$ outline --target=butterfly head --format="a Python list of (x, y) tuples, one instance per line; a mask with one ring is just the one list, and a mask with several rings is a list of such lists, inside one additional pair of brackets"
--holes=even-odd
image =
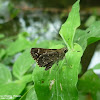
[(64, 53), (65, 53), (69, 50), (66, 48), (67, 47), (63, 48)]

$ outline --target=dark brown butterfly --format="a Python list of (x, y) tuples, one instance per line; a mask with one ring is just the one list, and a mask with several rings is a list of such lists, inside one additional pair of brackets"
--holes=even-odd
[(35, 61), (36, 59), (37, 64), (38, 62), (39, 67), (46, 67), (45, 70), (47, 70), (52, 67), (52, 65), (56, 62), (57, 62), (62, 59), (64, 58), (62, 57), (64, 57), (66, 52), (68, 51), (67, 48), (55, 49), (50, 49), (36, 48), (31, 48), (31, 54), (34, 59)]

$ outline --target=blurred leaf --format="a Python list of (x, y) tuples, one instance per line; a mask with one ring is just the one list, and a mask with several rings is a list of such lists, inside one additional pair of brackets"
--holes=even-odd
[(93, 100), (100, 100), (100, 97), (99, 99), (100, 96), (98, 96), (96, 95), (100, 95), (100, 80), (98, 76), (94, 73), (92, 69), (90, 70), (89, 70), (79, 79), (78, 84), (78, 90), (83, 93), (88, 93), (92, 96)]
[(12, 78), (10, 70), (3, 64), (0, 63), (0, 86), (2, 84), (6, 84), (12, 81)]
[(24, 75), (21, 80), (25, 83), (31, 82), (32, 80), (32, 74), (26, 74), (28, 75)]
[(100, 69), (100, 63), (98, 64), (97, 64), (91, 69)]
[(39, 42), (41, 43), (37, 43), (37, 44), (32, 46), (32, 47), (37, 48), (47, 48), (51, 49), (51, 47), (55, 47), (55, 45), (59, 45), (60, 44), (65, 45), (63, 41), (61, 40), (62, 41), (58, 40), (60, 41), (56, 40), (45, 40), (43, 41)]
[(38, 100), (37, 97), (34, 87), (32, 87), (28, 92), (26, 96), (26, 99), (24, 100)]
[(88, 40), (88, 45), (93, 43), (99, 40), (100, 40), (100, 37), (90, 37)]
[(0, 61), (5, 54), (5, 50), (4, 49), (0, 49)]
[[(88, 45), (97, 41), (100, 40), (100, 21), (97, 21), (95, 22), (91, 25), (90, 26), (90, 27), (85, 30), (79, 30), (79, 28), (76, 32), (76, 33), (75, 37), (74, 42), (78, 43), (80, 46), (81, 44), (81, 46), (83, 49), (84, 51), (87, 46)], [(84, 41), (83, 42), (83, 40), (84, 40)]]
[[(5, 23), (10, 21), (8, 20), (10, 20), (18, 15), (19, 11), (19, 9), (16, 9), (12, 2), (8, 1), (4, 0), (6, 1), (3, 0), (4, 1), (0, 2), (0, 14), (1, 18), (0, 23)], [(1, 1), (1, 0), (0, 0), (0, 1)]]
[(16, 9), (14, 5), (11, 3), (9, 3), (8, 7), (9, 13), (11, 18), (13, 18), (17, 16), (19, 12), (19, 9)]
[(19, 79), (21, 79), (23, 76), (28, 70), (32, 65), (34, 62), (33, 58), (32, 58), (30, 53), (30, 49), (26, 50), (25, 53), (24, 51), (20, 57), (19, 55), (19, 57), (15, 62), (13, 66), (13, 72), (14, 76), (15, 76)]
[(64, 48), (64, 45), (60, 44), (56, 45), (53, 45), (49, 48), (54, 49), (59, 49)]
[(6, 48), (10, 46), (12, 42), (12, 40), (16, 38), (16, 36), (11, 36), (13, 37), (8, 37), (3, 39), (0, 41), (0, 45)]
[(7, 54), (9, 55), (13, 55), (19, 52), (28, 48), (32, 47), (32, 46), (31, 42), (30, 42), (23, 37), (22, 37), (18, 39), (10, 45), (7, 49)]
[(29, 35), (29, 33), (25, 32), (22, 32), (18, 34), (18, 38), (24, 38), (22, 37), (27, 38)]
[[(100, 21), (97, 21), (95, 22), (91, 25), (90, 24), (89, 28), (86, 29), (86, 33), (88, 38), (88, 42), (87, 42), (88, 45), (94, 42), (89, 42), (91, 40), (91, 36), (92, 38), (95, 37), (93, 38), (97, 40), (100, 39)], [(96, 39), (97, 36), (98, 39)]]
[(12, 64), (12, 62), (13, 56), (6, 56), (1, 60), (2, 62), (2, 63), (6, 64), (4, 65), (8, 65)]
[(5, 37), (5, 35), (0, 33), (0, 39)]
[[(74, 48), (71, 52), (70, 50), (66, 55), (66, 58), (62, 61), (59, 62), (58, 67), (55, 63), (50, 70), (46, 71), (45, 72), (44, 67), (42, 67), (36, 66), (33, 72), (32, 78), (33, 76), (34, 85), (38, 100), (41, 100), (45, 98), (47, 100), (76, 100), (78, 99), (78, 95), (76, 86), (78, 78), (78, 72), (80, 61), (80, 59), (82, 55), (82, 50), (80, 46), (76, 44), (75, 44)], [(49, 94), (47, 95), (44, 94)], [(77, 60), (76, 58), (77, 56)], [(67, 64), (66, 62), (67, 60)]]
[[(13, 98), (15, 94), (15, 97), (18, 96), (20, 97), (20, 93), (22, 92), (26, 85), (27, 84), (20, 82), (22, 81), (17, 81), (15, 82), (11, 82), (4, 84), (0, 85), (0, 95), (9, 95), (9, 97)], [(6, 100), (8, 100), (7, 98)]]
[(87, 94), (83, 94), (79, 92), (78, 95), (79, 93), (79, 100), (89, 100), (86, 95)]
[(85, 23), (85, 26), (88, 27), (96, 21), (96, 16), (92, 15), (92, 17), (91, 15)]
[(73, 40), (77, 26), (78, 28), (80, 24), (80, 20), (79, 9), (79, 0), (73, 5), (71, 12), (70, 12), (67, 20), (62, 26), (60, 30), (60, 34), (68, 48), (68, 49), (73, 48)]

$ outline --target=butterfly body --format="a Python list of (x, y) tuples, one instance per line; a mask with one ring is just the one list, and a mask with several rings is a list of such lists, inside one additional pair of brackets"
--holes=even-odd
[(38, 62), (39, 67), (46, 67), (45, 70), (47, 70), (52, 67), (52, 65), (56, 62), (57, 62), (62, 59), (63, 59), (63, 56), (64, 58), (66, 51), (67, 53), (67, 48), (55, 49), (50, 49), (36, 48), (31, 48), (31, 54), (34, 59), (35, 61), (36, 59), (37, 64)]

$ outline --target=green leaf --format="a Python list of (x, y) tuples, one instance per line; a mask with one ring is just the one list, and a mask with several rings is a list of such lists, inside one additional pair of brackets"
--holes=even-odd
[[(100, 100), (100, 96), (97, 95), (100, 95), (100, 80), (98, 76), (94, 73), (92, 69), (90, 70), (89, 70), (79, 79), (78, 84), (78, 90), (83, 93), (88, 93), (92, 96), (93, 100)], [(99, 97), (99, 98), (98, 99), (98, 97)]]
[(23, 54), (19, 56), (19, 57), (15, 62), (13, 66), (13, 72), (14, 76), (15, 76), (19, 79), (21, 79), (23, 76), (28, 70), (32, 65), (34, 62), (33, 58), (32, 58), (30, 53), (30, 49), (26, 50), (26, 51), (22, 53)]
[[(66, 55), (66, 58), (62, 61), (59, 62), (58, 67), (55, 63), (50, 70), (46, 71), (44, 70), (44, 66), (43, 68), (38, 66), (36, 66), (33, 72), (32, 78), (33, 78), (35, 90), (37, 95), (38, 100), (41, 100), (45, 98), (47, 100), (76, 100), (78, 99), (78, 94), (76, 86), (78, 79), (78, 73), (80, 62), (80, 61), (82, 54), (82, 49), (79, 45), (75, 44), (74, 47), (74, 49), (69, 51)], [(47, 94), (49, 95), (44, 95)], [(77, 56), (77, 60), (76, 58)], [(67, 64), (66, 62), (67, 60)]]
[[(84, 51), (87, 45), (87, 36), (85, 31), (83, 30), (77, 29), (76, 32), (74, 40), (74, 42), (78, 43), (82, 48)], [(83, 41), (84, 39), (84, 43)]]
[[(86, 33), (88, 38), (88, 43), (87, 42), (88, 45), (92, 43), (94, 42), (89, 42), (91, 40), (91, 36), (93, 38), (94, 36), (94, 39), (98, 38), (99, 38), (100, 41), (100, 21), (97, 21), (95, 22), (94, 23), (90, 25), (90, 27), (86, 29)], [(99, 39), (97, 39), (97, 40), (98, 40)]]
[(75, 33), (77, 27), (79, 27), (80, 23), (79, 8), (79, 0), (78, 0), (73, 6), (71, 11), (69, 15), (67, 20), (66, 21), (62, 26), (60, 30), (60, 34), (63, 39), (64, 40), (66, 45), (67, 45), (68, 49), (73, 48), (73, 40)]
[(91, 69), (100, 69), (100, 63), (98, 64), (97, 64)]
[(89, 94), (85, 95), (87, 94), (82, 94), (81, 92), (77, 93), (79, 94), (79, 100), (88, 100), (89, 97), (87, 95)]
[[(75, 39), (74, 37), (74, 42), (78, 43), (82, 48), (84, 51), (87, 46), (88, 45), (97, 41), (100, 40), (100, 21), (97, 21), (93, 23), (90, 27), (85, 30), (79, 30), (79, 28), (76, 32)], [(84, 43), (83, 41), (84, 39)]]
[(10, 37), (5, 38), (1, 40), (0, 41), (0, 45), (1, 45), (5, 47), (7, 47), (11, 45), (12, 41), (12, 40), (16, 38), (16, 36), (12, 36)]
[(34, 87), (32, 87), (28, 92), (26, 96), (26, 99), (24, 100), (38, 100), (37, 97)]
[[(45, 98), (47, 100), (77, 100), (78, 98), (78, 92), (76, 86), (78, 80), (78, 76), (79, 68), (81, 57), (83, 53), (82, 49), (78, 44), (74, 44), (73, 41), (73, 40), (75, 33), (76, 28), (80, 25), (79, 7), (79, 1), (78, 1), (73, 5), (72, 10), (69, 15), (68, 19), (62, 27), (61, 26), (60, 34), (65, 42), (69, 50), (64, 60), (59, 62), (58, 67), (55, 63), (50, 70), (46, 71), (45, 72), (44, 68), (39, 68), (37, 65), (35, 68), (33, 72), (33, 73), (32, 77), (34, 82), (34, 86), (37, 96), (38, 100), (41, 100)], [(44, 95), (47, 94), (49, 95)], [(77, 56), (77, 60), (76, 58)], [(67, 60), (67, 64), (66, 62)]]
[(6, 52), (4, 49), (0, 49), (0, 61), (5, 54)]
[(28, 75), (24, 75), (21, 80), (22, 81), (25, 83), (31, 82), (32, 80), (32, 74), (26, 74)]
[(23, 37), (22, 37), (18, 39), (14, 42), (12, 42), (12, 43), (7, 49), (7, 54), (9, 55), (13, 55), (21, 51), (31, 47), (32, 46), (31, 42), (30, 42)]
[(100, 37), (90, 37), (88, 40), (88, 44), (87, 45), (91, 44), (99, 40), (100, 40)]
[(12, 78), (10, 70), (4, 65), (0, 63), (0, 85), (6, 83), (8, 83), (12, 81)]
[[(8, 96), (13, 98), (11, 99), (13, 99), (17, 96), (21, 97), (21, 95), (19, 95), (23, 90), (25, 88), (26, 84), (21, 82), (22, 81), (17, 81), (15, 82), (10, 82), (6, 84), (1, 84), (0, 87), (0, 95), (3, 95), (1, 96), (6, 95), (10, 95)], [(7, 98), (6, 100), (8, 100)], [(14, 96), (15, 94), (15, 97)]]
[(86, 28), (87, 27), (94, 23), (96, 20), (96, 16), (92, 15), (92, 17), (91, 15), (85, 23)]
[(5, 35), (0, 33), (0, 39), (5, 37)]

